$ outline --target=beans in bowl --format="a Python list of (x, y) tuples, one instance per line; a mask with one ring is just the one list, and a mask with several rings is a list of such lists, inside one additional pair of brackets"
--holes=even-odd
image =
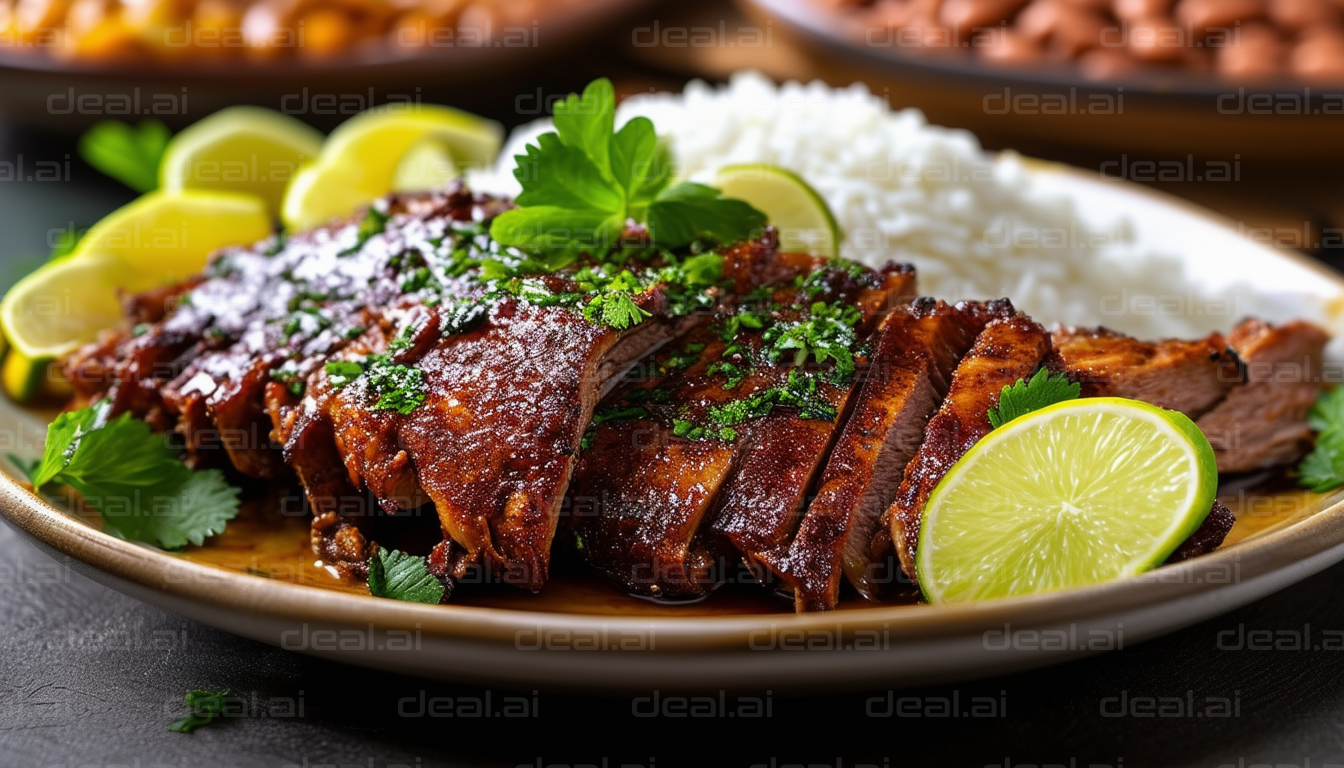
[(1088, 79), (1105, 80), (1151, 72), (1179, 70), (1212, 73), (1233, 81), (1297, 78), (1306, 81), (1344, 83), (1344, 0), (810, 0), (834, 13), (858, 43), (908, 53), (958, 56), (973, 55), (993, 64), (1025, 66), (1070, 62)]

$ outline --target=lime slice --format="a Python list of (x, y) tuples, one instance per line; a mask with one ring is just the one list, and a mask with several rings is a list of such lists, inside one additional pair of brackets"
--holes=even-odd
[[(122, 319), (122, 310), (115, 288), (127, 282), (127, 268), (120, 259), (106, 254), (88, 254), (81, 258), (70, 258), (45, 265), (16, 283), (0, 302), (0, 325), (13, 347), (10, 358), (17, 352), (30, 361), (45, 361), (63, 356), (95, 338), (100, 330), (114, 326)], [(10, 372), (7, 365), (5, 384), (8, 389), (12, 374), (16, 388), (23, 394), (19, 370)]]
[(448, 148), (440, 141), (433, 137), (428, 137), (414, 144), (400, 160), (394, 174), (392, 190), (398, 192), (421, 192), (441, 188), (458, 176), (457, 164)]
[(797, 174), (777, 166), (755, 164), (726, 166), (720, 169), (715, 183), (725, 196), (743, 200), (764, 213), (779, 232), (781, 251), (833, 257), (839, 256), (840, 230), (835, 218), (823, 198)]
[(199, 189), (241, 192), (261, 196), (273, 214), (278, 217), (286, 186), (302, 165), (318, 158), (324, 138), (321, 133), (296, 119), (270, 109), (248, 106), (235, 106), (217, 112), (185, 129), (170, 141), (160, 166), (161, 186), (165, 190)]
[(224, 246), (257, 242), (273, 234), (271, 220), (261, 199), (253, 195), (228, 192), (193, 190), (170, 192), (161, 190), (147, 194), (106, 216), (91, 228), (68, 259), (79, 259), (90, 253), (119, 258), (126, 267), (125, 281), (113, 284), (136, 291), (176, 282), (202, 270), (210, 253)]
[[(500, 124), (455, 109), (434, 105), (416, 105), (393, 109), (381, 108), (356, 115), (337, 128), (329, 137), (317, 162), (300, 172), (287, 191), (282, 208), (282, 219), (290, 229), (312, 228), (336, 217), (347, 216), (360, 207), (390, 192), (396, 187), (403, 160), (413, 150), (418, 154), (441, 152), (439, 158), (450, 158), (453, 164), (449, 179), (465, 168), (483, 168), (492, 164), (502, 143), (503, 132)], [(437, 141), (439, 148), (426, 147), (425, 140)]]
[(956, 463), (933, 492), (924, 511), (917, 552), (919, 582), (929, 603), (961, 603), (1094, 584), (1133, 575), (1162, 563), (1204, 521), (1214, 501), (1218, 479), (1215, 458), (1207, 439), (1185, 415), (1139, 402), (1115, 398), (1092, 398), (1056, 404), (1017, 419), (989, 434)]

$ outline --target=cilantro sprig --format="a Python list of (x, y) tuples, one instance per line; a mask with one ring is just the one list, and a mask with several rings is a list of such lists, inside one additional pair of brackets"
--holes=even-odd
[(12, 458), (37, 489), (50, 483), (72, 486), (103, 518), (103, 531), (122, 538), (174, 549), (190, 544), (201, 545), (207, 537), (221, 533), (239, 509), (238, 489), (228, 484), (220, 470), (192, 471), (177, 458), (178, 452), (146, 424), (126, 413), (110, 419), (111, 402), (106, 399), (92, 406), (58, 415), (48, 429), (44, 457), (34, 464)]
[(666, 147), (659, 141), (651, 121), (637, 116), (615, 130), (615, 94), (611, 82), (604, 78), (588, 84), (582, 95), (574, 94), (554, 105), (555, 131), (543, 134), (518, 157), (514, 174), (523, 188), (515, 201), (517, 208), (499, 215), (491, 225), (490, 235), (500, 244), (535, 253), (604, 253), (616, 245), (629, 222), (644, 224), (654, 245), (674, 250), (698, 241), (724, 243), (745, 239), (766, 224), (766, 216), (742, 200), (724, 198), (716, 188), (688, 182), (671, 185), (672, 164)]
[(222, 714), (229, 698), (234, 694), (229, 690), (215, 692), (196, 689), (186, 694), (185, 702), (191, 713), (173, 721), (168, 726), (168, 731), (192, 734), (196, 729), (211, 723)]
[(1298, 466), (1298, 481), (1301, 486), (1318, 493), (1328, 492), (1344, 485), (1344, 387), (1337, 387), (1319, 395), (1308, 416), (1308, 425), (1317, 432), (1315, 447)]
[(993, 428), (997, 429), (1019, 417), (1054, 404), (1079, 398), (1082, 385), (1071, 381), (1065, 374), (1053, 374), (1043, 367), (1028, 381), (1020, 379), (1015, 383), (1002, 389), (997, 406), (988, 409), (988, 418)]
[(429, 570), (424, 558), (380, 547), (368, 563), (368, 584), (371, 594), (378, 597), (438, 605), (447, 589)]

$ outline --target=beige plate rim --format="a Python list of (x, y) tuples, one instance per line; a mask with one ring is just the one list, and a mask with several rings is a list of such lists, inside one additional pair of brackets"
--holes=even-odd
[[(1241, 585), (1337, 549), (1336, 560), (1344, 556), (1344, 492), (1337, 494), (1318, 512), (1303, 520), (1291, 521), (1215, 553), (1127, 580), (1036, 596), (954, 606), (886, 606), (801, 615), (778, 614), (726, 616), (658, 617), (546, 612), (452, 605), (432, 606), (393, 601), (277, 581), (200, 564), (108, 536), (56, 509), (9, 475), (0, 475), (0, 516), (40, 544), (112, 576), (170, 596), (256, 617), (362, 627), (372, 623), (386, 630), (417, 630), (431, 636), (512, 646), (520, 631), (627, 629), (657, 632), (657, 655), (743, 648), (752, 633), (762, 630), (882, 631), (894, 640), (932, 640), (961, 637), (1010, 624), (1017, 628), (1048, 627), (1198, 598), (1227, 587), (1226, 574), (1233, 568)], [(1128, 183), (1109, 181), (1134, 194), (1146, 196), (1224, 227), (1230, 223), (1199, 207)], [(1344, 278), (1299, 253), (1279, 251), (1281, 257), (1303, 265), (1344, 292)], [(1046, 163), (1032, 164), (1039, 171), (1084, 176), (1082, 171)]]

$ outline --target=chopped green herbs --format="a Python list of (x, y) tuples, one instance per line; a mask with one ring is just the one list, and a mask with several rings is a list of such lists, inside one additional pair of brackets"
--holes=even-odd
[(644, 223), (654, 244), (674, 250), (698, 240), (729, 242), (745, 239), (765, 225), (766, 216), (742, 201), (723, 198), (718, 190), (691, 182), (670, 186), (672, 165), (665, 146), (658, 140), (652, 122), (639, 116), (615, 131), (615, 94), (610, 81), (601, 78), (589, 84), (582, 95), (574, 94), (556, 104), (554, 111), (555, 132), (543, 134), (518, 157), (514, 174), (524, 189), (515, 201), (519, 207), (499, 215), (491, 224), (491, 235), (501, 244), (536, 253), (588, 252), (599, 256), (617, 245), (630, 220)]
[(26, 469), (32, 484), (39, 488), (49, 483), (68, 485), (80, 493), (85, 501), (101, 513), (104, 531), (125, 539), (176, 549), (189, 543), (200, 545), (208, 537), (220, 533), (239, 510), (238, 489), (228, 484), (219, 470), (193, 471), (177, 459), (178, 451), (170, 446), (164, 435), (154, 433), (147, 424), (125, 413), (110, 419), (111, 402), (106, 399), (92, 406), (58, 415), (49, 427), (42, 461)]
[(303, 377), (290, 361), (280, 368), (272, 369), (269, 374), (270, 379), (284, 385), (287, 390), (296, 397), (302, 397), (305, 391), (305, 382)]
[(356, 231), (356, 240), (353, 245), (339, 252), (339, 256), (353, 255), (361, 251), (368, 241), (385, 230), (387, 224), (391, 216), (374, 206), (370, 206), (361, 220)]
[(406, 416), (422, 405), (427, 395), (423, 370), (393, 362), (395, 356), (410, 348), (411, 342), (408, 334), (413, 330), (408, 326), (390, 343), (386, 352), (369, 355), (361, 360), (343, 360), (327, 362), (324, 369), (329, 380), (334, 387), (340, 388), (362, 378), (365, 384), (365, 392), (371, 399), (375, 398), (371, 410), (392, 410)]
[(380, 547), (368, 562), (368, 584), (371, 595), (378, 597), (430, 604), (439, 604), (446, 591), (444, 584), (430, 572), (424, 558)]
[(623, 293), (598, 294), (589, 300), (584, 309), (584, 317), (591, 322), (601, 324), (619, 330), (624, 330), (638, 324), (651, 315), (648, 311), (637, 305), (629, 294)]
[(828, 304), (817, 302), (812, 305), (810, 317), (799, 322), (778, 324), (763, 332), (766, 359), (776, 363), (787, 354), (793, 354), (793, 365), (804, 365), (810, 357), (819, 364), (830, 360), (835, 366), (832, 378), (836, 383), (847, 383), (854, 375), (856, 368), (853, 352), (857, 339), (855, 327), (862, 315), (857, 307), (842, 303)]
[(989, 408), (988, 417), (992, 427), (996, 429), (1024, 415), (1057, 403), (1077, 399), (1081, 392), (1081, 385), (1072, 381), (1064, 374), (1052, 374), (1043, 367), (1027, 383), (1020, 379), (1011, 386), (1005, 386), (1001, 392), (997, 406)]
[(1311, 428), (1317, 432), (1315, 447), (1298, 466), (1298, 481), (1300, 485), (1318, 493), (1328, 492), (1344, 485), (1344, 387), (1337, 387), (1319, 395), (1308, 416), (1308, 422)]
[(836, 409), (820, 395), (816, 378), (808, 376), (795, 368), (789, 372), (786, 386), (764, 389), (738, 400), (710, 408), (709, 414), (712, 422), (720, 426), (735, 427), (747, 421), (768, 415), (776, 406), (798, 407), (801, 418), (832, 421), (837, 417)]
[(228, 698), (234, 694), (228, 689), (218, 692), (199, 690), (192, 690), (185, 696), (185, 703), (191, 712), (186, 716), (172, 721), (168, 727), (169, 731), (189, 734), (198, 728), (210, 724), (223, 713)]

